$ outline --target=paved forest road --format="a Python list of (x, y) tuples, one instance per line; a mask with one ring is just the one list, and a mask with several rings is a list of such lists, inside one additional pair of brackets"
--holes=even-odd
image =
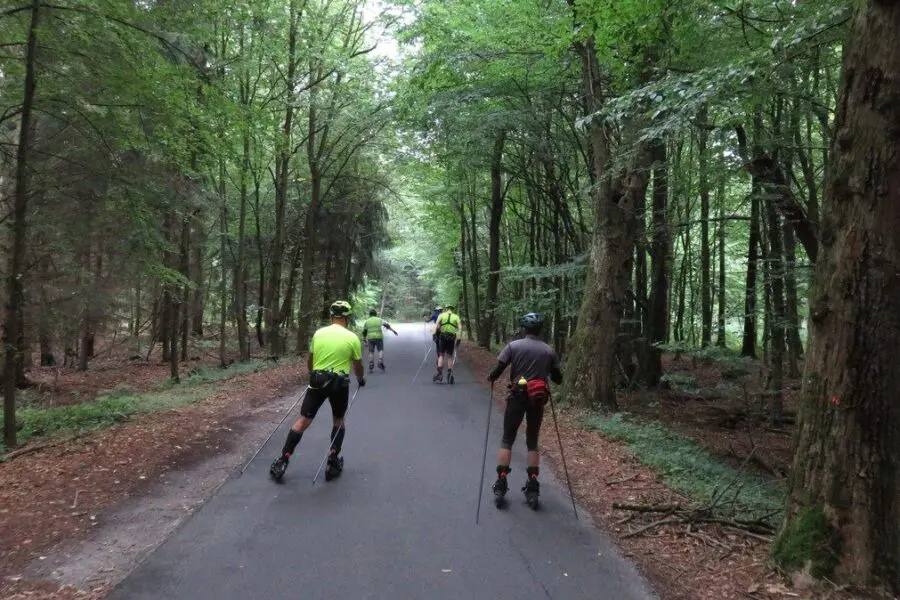
[(269, 480), (268, 466), (280, 449), (293, 416), (288, 419), (242, 476), (233, 478), (109, 595), (111, 599), (222, 600), (336, 599), (508, 600), (555, 599), (627, 600), (653, 598), (647, 583), (607, 540), (583, 520), (575, 522), (564, 486), (545, 473), (542, 477), (542, 511), (528, 509), (519, 490), (524, 479), (524, 429), (516, 442), (508, 509), (496, 511), (489, 487), (494, 475), (494, 456), (501, 434), (499, 413), (493, 415), (480, 525), (474, 523), (488, 392), (466, 369), (464, 355), (453, 386), (432, 384), (433, 351), (414, 385), (410, 384), (427, 348), (422, 325), (399, 326), (400, 338), (387, 334), (385, 359), (388, 373), (371, 375), (348, 416), (344, 472), (338, 480), (313, 486), (311, 480), (326, 450), (331, 424), (328, 404), (304, 437), (280, 486)]

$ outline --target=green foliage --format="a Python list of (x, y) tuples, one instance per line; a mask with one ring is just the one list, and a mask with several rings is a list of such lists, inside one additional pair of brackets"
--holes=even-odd
[(818, 579), (831, 576), (839, 561), (841, 553), (841, 538), (837, 531), (829, 521), (822, 507), (804, 507), (799, 513), (787, 520), (772, 546), (771, 554), (774, 561), (781, 570), (789, 574), (808, 569), (811, 575)]
[(718, 509), (723, 510), (733, 507), (742, 518), (759, 518), (780, 513), (782, 507), (784, 490), (773, 482), (729, 467), (692, 441), (667, 429), (658, 423), (640, 420), (621, 413), (610, 416), (597, 414), (585, 418), (584, 425), (587, 429), (596, 430), (608, 437), (626, 442), (628, 449), (644, 464), (653, 468), (660, 473), (664, 482), (674, 490), (703, 505), (722, 504)]
[(666, 372), (661, 378), (661, 382), (672, 384), (687, 390), (697, 390), (697, 382), (695, 376), (689, 373), (681, 372)]

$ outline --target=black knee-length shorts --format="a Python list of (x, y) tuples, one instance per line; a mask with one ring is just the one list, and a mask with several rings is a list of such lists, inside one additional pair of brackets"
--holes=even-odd
[(301, 407), (300, 414), (309, 419), (314, 419), (321, 406), (327, 401), (330, 403), (333, 419), (342, 419), (346, 413), (349, 401), (349, 377), (335, 378), (332, 383), (319, 387), (308, 387)]
[(502, 448), (511, 449), (522, 421), (526, 420), (526, 446), (529, 451), (537, 451), (539, 434), (544, 414), (544, 404), (530, 400), (525, 393), (517, 390), (508, 394), (503, 427)]

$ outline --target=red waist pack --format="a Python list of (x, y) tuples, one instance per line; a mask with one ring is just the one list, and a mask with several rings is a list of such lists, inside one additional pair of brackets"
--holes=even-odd
[(545, 380), (541, 379), (531, 379), (526, 382), (523, 387), (520, 382), (519, 387), (526, 395), (529, 402), (542, 406), (546, 404), (550, 398), (550, 389)]

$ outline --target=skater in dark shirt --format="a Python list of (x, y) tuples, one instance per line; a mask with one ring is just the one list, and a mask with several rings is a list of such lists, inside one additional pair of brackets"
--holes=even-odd
[(538, 508), (539, 486), (538, 480), (539, 466), (538, 438), (544, 414), (544, 407), (550, 398), (549, 379), (558, 384), (562, 382), (562, 374), (558, 357), (553, 349), (538, 338), (543, 324), (542, 316), (538, 313), (527, 313), (520, 321), (525, 336), (508, 344), (500, 353), (497, 365), (487, 378), (492, 382), (496, 381), (506, 368), (510, 366), (510, 390), (505, 411), (502, 442), (497, 461), (497, 479), (493, 486), (497, 507), (503, 506), (508, 488), (507, 477), (510, 471), (511, 449), (522, 421), (526, 419), (527, 477), (523, 490), (528, 504), (533, 508)]

